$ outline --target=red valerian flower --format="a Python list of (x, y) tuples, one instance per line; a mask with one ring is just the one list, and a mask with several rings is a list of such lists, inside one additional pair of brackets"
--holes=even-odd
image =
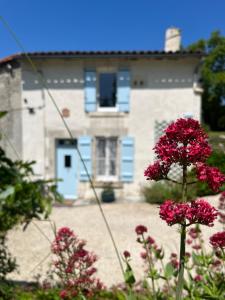
[(153, 180), (158, 181), (162, 179), (166, 178), (170, 168), (170, 165), (168, 165), (158, 160), (153, 164), (148, 166), (149, 167), (145, 170), (144, 175), (145, 176), (147, 177), (147, 180)]
[(196, 275), (194, 279), (194, 281), (199, 282), (203, 280), (203, 277), (200, 275)]
[(155, 244), (155, 240), (150, 236), (149, 235), (146, 239), (146, 242), (151, 245)]
[(135, 231), (137, 235), (141, 235), (146, 232), (147, 232), (147, 227), (146, 227), (143, 225), (138, 225), (135, 229)]
[(160, 213), (159, 213), (161, 218), (166, 221), (169, 226), (171, 226), (178, 223), (179, 224), (183, 224), (185, 220), (186, 216), (186, 211), (187, 211), (189, 207), (187, 203), (178, 203), (174, 202), (171, 200), (167, 200), (161, 205), (160, 206)]
[(218, 191), (220, 187), (225, 181), (225, 176), (220, 172), (218, 168), (214, 167), (207, 166), (207, 165), (203, 163), (199, 163), (196, 165), (196, 169), (197, 177), (200, 181), (205, 181), (214, 192), (218, 192)]
[(202, 248), (200, 244), (196, 244), (191, 247), (195, 250), (200, 250)]
[(189, 225), (194, 224), (200, 224), (209, 226), (213, 226), (213, 223), (217, 216), (218, 215), (217, 210), (206, 201), (202, 199), (198, 199), (196, 200), (191, 202), (189, 206), (189, 208), (186, 213), (186, 217), (189, 221), (190, 222)]
[(66, 299), (68, 296), (68, 292), (65, 290), (61, 290), (63, 291), (60, 291), (59, 295), (61, 299)]
[(125, 258), (129, 258), (131, 255), (129, 251), (125, 250), (123, 253), (123, 254)]
[(219, 232), (215, 234), (210, 237), (210, 244), (215, 248), (225, 248), (225, 231), (221, 232)]
[(140, 255), (143, 260), (145, 260), (147, 257), (147, 252), (145, 251), (146, 252), (141, 252)]
[(211, 153), (211, 148), (208, 143), (208, 138), (200, 126), (199, 122), (195, 120), (191, 119), (178, 119), (177, 121), (172, 123), (165, 131), (165, 133), (159, 140), (154, 149), (157, 155), (158, 159), (167, 164), (170, 165), (173, 163), (178, 163), (181, 165), (189, 165), (193, 163), (200, 162), (205, 162)]
[(74, 233), (73, 231), (66, 227), (62, 227), (64, 228), (59, 229), (52, 244), (52, 252), (54, 253), (55, 257), (53, 265), (54, 266), (53, 270), (58, 276), (60, 280), (63, 289), (60, 293), (60, 297), (63, 299), (69, 299), (79, 291), (80, 291), (86, 295), (90, 293), (96, 292), (99, 290), (100, 282), (97, 278), (93, 277), (94, 273), (96, 272), (96, 268), (92, 266), (97, 261), (97, 256), (92, 252), (90, 252), (84, 248), (87, 243), (83, 240), (79, 239)]
[(188, 235), (193, 239), (197, 239), (199, 236), (201, 232), (200, 228), (192, 228), (188, 231)]
[[(201, 198), (200, 200), (196, 200), (189, 203), (177, 203), (171, 200), (165, 201), (160, 207), (160, 217), (167, 222), (168, 225), (171, 226), (175, 224), (182, 224), (188, 226), (194, 224), (200, 224), (209, 226), (213, 226), (213, 223), (217, 216), (217, 210), (207, 202)], [(189, 223), (185, 222), (189, 221)]]

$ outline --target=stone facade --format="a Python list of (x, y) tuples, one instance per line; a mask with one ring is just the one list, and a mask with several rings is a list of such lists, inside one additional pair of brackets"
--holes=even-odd
[[(7, 115), (0, 119), (0, 129), (2, 138), (0, 142), (7, 153), (12, 159), (15, 159), (22, 156), (22, 142), (21, 138), (22, 134), (22, 126), (21, 93), (21, 69), (17, 63), (13, 63), (12, 65), (6, 65), (0, 68), (0, 111), (7, 111)], [(12, 144), (16, 148), (16, 152), (12, 148)]]
[[(198, 83), (197, 69), (200, 61), (199, 57), (188, 56), (176, 58), (166, 56), (159, 59), (141, 57), (137, 59), (115, 58), (111, 57), (105, 58), (64, 58), (36, 59), (35, 63), (39, 72), (45, 79), (48, 91), (44, 88), (40, 79), (24, 59), (20, 60), (20, 67), (13, 70), (14, 78), (3, 68), (0, 77), (0, 99), (2, 108), (10, 109), (19, 107), (22, 109), (14, 113), (10, 113), (4, 126), (22, 158), (26, 160), (36, 160), (35, 174), (45, 178), (51, 178), (56, 176), (56, 140), (69, 138), (68, 134), (58, 113), (49, 96), (48, 90), (53, 97), (61, 113), (65, 114), (65, 120), (74, 138), (77, 139), (81, 136), (88, 136), (93, 137), (92, 150), (92, 173), (97, 192), (101, 192), (104, 183), (95, 179), (96, 165), (95, 160), (96, 152), (96, 137), (100, 136), (109, 137), (117, 137), (130, 136), (134, 138), (134, 170), (132, 182), (121, 182), (120, 178), (112, 183), (118, 199), (125, 199), (135, 200), (140, 198), (140, 189), (146, 183), (143, 174), (145, 168), (154, 158), (153, 149), (156, 138), (157, 124), (167, 123), (178, 118), (190, 116), (200, 121), (201, 109), (201, 95), (197, 89)], [(107, 72), (116, 71), (124, 67), (129, 70), (131, 75), (130, 86), (130, 112), (103, 111), (85, 112), (84, 69), (94, 69), (98, 72)], [(88, 182), (80, 182), (78, 177), (77, 198), (92, 198), (93, 196)], [(121, 153), (118, 147), (117, 159), (118, 170)]]

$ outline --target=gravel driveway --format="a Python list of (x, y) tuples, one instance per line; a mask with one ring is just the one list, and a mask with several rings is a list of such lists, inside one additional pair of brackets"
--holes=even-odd
[[(162, 245), (166, 251), (177, 251), (179, 237), (175, 226), (171, 227), (167, 226), (166, 223), (159, 218), (157, 206), (144, 203), (114, 203), (103, 205), (103, 209), (110, 225), (120, 253), (126, 250), (130, 251), (133, 259), (132, 262), (137, 278), (140, 278), (142, 273), (142, 262), (140, 256), (141, 247), (136, 241), (136, 236), (134, 229), (137, 225), (142, 224), (146, 225), (149, 229), (149, 234), (156, 239), (158, 245)], [(98, 275), (107, 286), (123, 281), (121, 271), (108, 234), (97, 205), (90, 205), (86, 206), (62, 207), (54, 207), (50, 219), (55, 222), (57, 228), (67, 226), (74, 230), (79, 236), (87, 241), (87, 249), (92, 250), (98, 255), (99, 259), (96, 265), (98, 269)], [(12, 254), (16, 257), (20, 267), (20, 273), (11, 274), (10, 278), (18, 280), (23, 280), (32, 281), (37, 274), (45, 275), (52, 257), (50, 255), (45, 261), (44, 258), (50, 253), (50, 243), (46, 237), (51, 241), (54, 237), (50, 223), (46, 221), (36, 221), (29, 226), (25, 232), (18, 228), (10, 232), (8, 244)], [(204, 227), (204, 234), (208, 237), (222, 227), (218, 223), (212, 228)], [(210, 197), (211, 203), (217, 205), (217, 197)], [(46, 236), (45, 238), (34, 224), (36, 224)], [(34, 268), (41, 260), (44, 260), (38, 267)]]

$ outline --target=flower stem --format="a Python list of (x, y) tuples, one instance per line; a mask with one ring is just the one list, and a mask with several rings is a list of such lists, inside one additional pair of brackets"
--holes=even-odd
[[(186, 235), (186, 223), (182, 223), (184, 224), (181, 224), (180, 243), (180, 250), (179, 267), (178, 278), (178, 282), (176, 290), (176, 300), (181, 300), (184, 280), (184, 271), (185, 259), (185, 255)], [(187, 201), (187, 167), (184, 163), (183, 168), (183, 173), (182, 192), (182, 201), (183, 203)]]
[(182, 296), (183, 285), (184, 277), (184, 273), (185, 255), (185, 250), (186, 232), (186, 227), (183, 223), (181, 226), (180, 247), (180, 256), (179, 269), (178, 282), (176, 292), (176, 300), (180, 300)]
[[(150, 273), (151, 271), (152, 273), (153, 267), (152, 260), (149, 254), (149, 250), (147, 246), (146, 242), (143, 235), (142, 234), (144, 248), (146, 252), (148, 262), (149, 266)], [(155, 282), (153, 277), (152, 276), (151, 274), (152, 289), (153, 299), (155, 300), (157, 299), (156, 296)]]

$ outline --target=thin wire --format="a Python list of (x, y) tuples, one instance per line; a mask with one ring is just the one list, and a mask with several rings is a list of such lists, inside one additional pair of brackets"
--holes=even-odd
[(34, 272), (36, 268), (37, 268), (44, 263), (42, 262), (45, 262), (45, 259), (46, 261), (51, 254), (51, 252), (49, 252), (40, 262), (33, 267), (29, 273), (30, 273), (30, 274)]
[[(18, 46), (22, 51), (27, 60), (30, 64), (33, 70), (37, 75), (37, 76), (40, 80), (48, 95), (56, 109), (68, 133), (71, 140), (74, 141), (74, 138), (70, 129), (61, 112), (54, 98), (49, 90), (47, 86), (43, 75), (39, 73), (37, 68), (30, 57), (27, 53), (24, 46), (23, 45), (15, 33), (3, 17), (4, 16), (0, 16), (0, 19), (6, 29), (10, 34), (15, 41)], [(106, 226), (108, 232), (110, 237), (117, 257), (123, 276), (124, 276), (124, 271), (122, 263), (118, 249), (114, 238), (108, 222), (105, 215), (103, 210), (92, 180), (87, 168), (80, 151), (78, 147), (76, 147), (77, 152), (84, 168), (85, 172), (87, 176), (95, 197), (97, 203), (101, 214)]]

